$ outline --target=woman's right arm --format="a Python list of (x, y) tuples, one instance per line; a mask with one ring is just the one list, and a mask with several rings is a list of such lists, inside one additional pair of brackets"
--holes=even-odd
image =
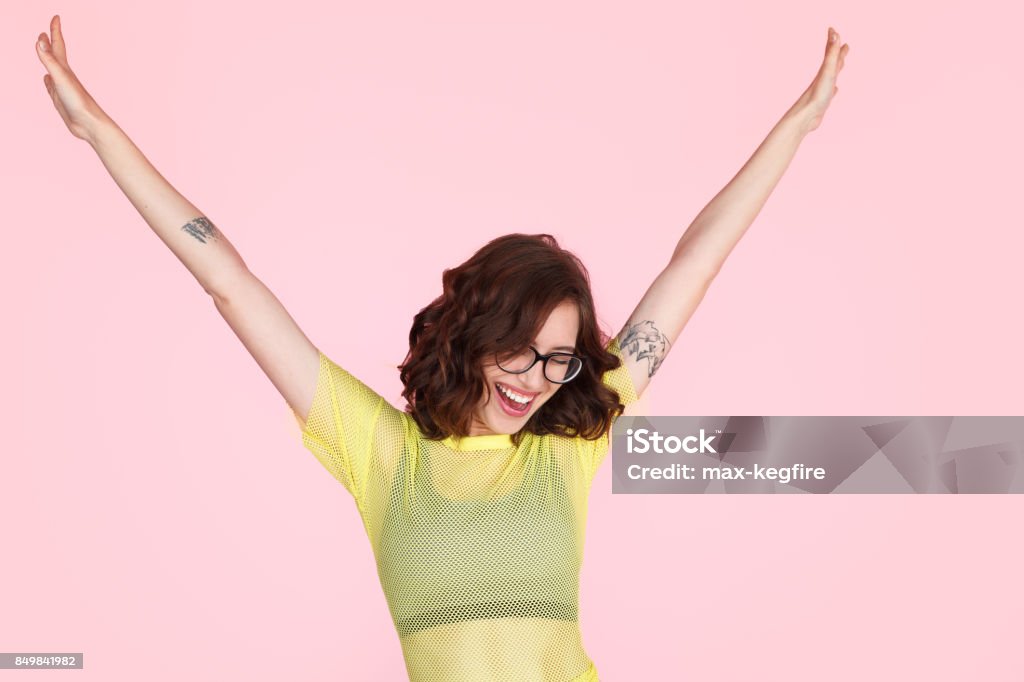
[(239, 254), (221, 231), (162, 177), (124, 132), (108, 116), (98, 120), (91, 135), (93, 147), (117, 184), (153, 230), (187, 268), (211, 297), (216, 308), (296, 414), (305, 419), (313, 400), (319, 366), (318, 350), (305, 335), (275, 295), (249, 270)]
[(55, 105), (73, 135), (89, 142), (116, 183), (152, 229), (191, 273), (212, 298), (216, 308), (297, 415), (305, 420), (312, 404), (319, 371), (319, 351), (308, 339), (275, 296), (247, 267), (241, 257), (221, 231), (160, 175), (131, 140), (87, 93), (68, 65), (59, 19), (56, 15), (51, 22), (52, 42), (42, 33), (37, 51), (48, 72), (43, 81)]

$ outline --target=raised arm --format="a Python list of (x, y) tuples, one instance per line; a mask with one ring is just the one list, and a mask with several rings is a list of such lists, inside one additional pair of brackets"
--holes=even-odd
[(680, 239), (666, 267), (655, 279), (618, 335), (619, 343), (638, 396), (644, 391), (684, 327), (698, 306), (728, 256), (762, 208), (795, 154), (803, 138), (818, 127), (833, 96), (838, 90), (835, 84), (836, 76), (842, 68), (848, 45), (841, 46), (838, 34), (829, 27), (824, 60), (814, 80), (776, 125), (735, 177), (720, 191), (696, 217)]
[(213, 300), (215, 306), (256, 361), (295, 412), (305, 418), (313, 401), (319, 367), (319, 353), (270, 290), (249, 271), (241, 257), (221, 231), (161, 176), (142, 153), (86, 91), (68, 65), (66, 49), (58, 16), (54, 16), (50, 26), (52, 41), (46, 33), (40, 34), (35, 50), (47, 70), (44, 83), (58, 112), (73, 135), (89, 142), (116, 183), (152, 229), (191, 273)]

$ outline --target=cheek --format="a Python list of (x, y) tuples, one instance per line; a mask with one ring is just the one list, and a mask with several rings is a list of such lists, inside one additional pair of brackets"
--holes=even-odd
[(545, 402), (555, 397), (559, 390), (561, 390), (561, 386), (558, 386), (558, 387), (554, 389), (547, 394), (545, 398)]
[(487, 404), (493, 401), (494, 395), (496, 388), (495, 379), (489, 376), (485, 376), (484, 394), (482, 397), (482, 402)]
[(546, 393), (539, 397), (533, 409), (538, 409), (542, 407), (549, 401), (552, 399), (557, 391), (552, 390)]

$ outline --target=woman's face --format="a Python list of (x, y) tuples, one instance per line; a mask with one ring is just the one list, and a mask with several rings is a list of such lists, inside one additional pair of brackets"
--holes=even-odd
[[(532, 415), (564, 385), (547, 381), (543, 373), (543, 362), (539, 361), (525, 373), (515, 374), (504, 372), (492, 359), (483, 366), (487, 387), (487, 395), (480, 401), (469, 435), (512, 434), (519, 431)], [(553, 310), (532, 345), (543, 355), (557, 351), (574, 352), (579, 329), (578, 310), (573, 302), (567, 300)], [(528, 405), (521, 413), (513, 410), (499, 390), (499, 386), (531, 399)]]

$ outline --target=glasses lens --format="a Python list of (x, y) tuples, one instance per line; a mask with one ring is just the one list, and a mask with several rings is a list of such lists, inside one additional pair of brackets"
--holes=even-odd
[(582, 367), (582, 360), (575, 356), (567, 354), (553, 354), (546, 364), (545, 371), (546, 378), (550, 381), (558, 383), (564, 383), (576, 377)]
[(517, 373), (527, 370), (535, 360), (535, 353), (531, 348), (527, 347), (522, 352), (501, 353), (497, 355), (497, 364), (503, 370), (508, 372)]

